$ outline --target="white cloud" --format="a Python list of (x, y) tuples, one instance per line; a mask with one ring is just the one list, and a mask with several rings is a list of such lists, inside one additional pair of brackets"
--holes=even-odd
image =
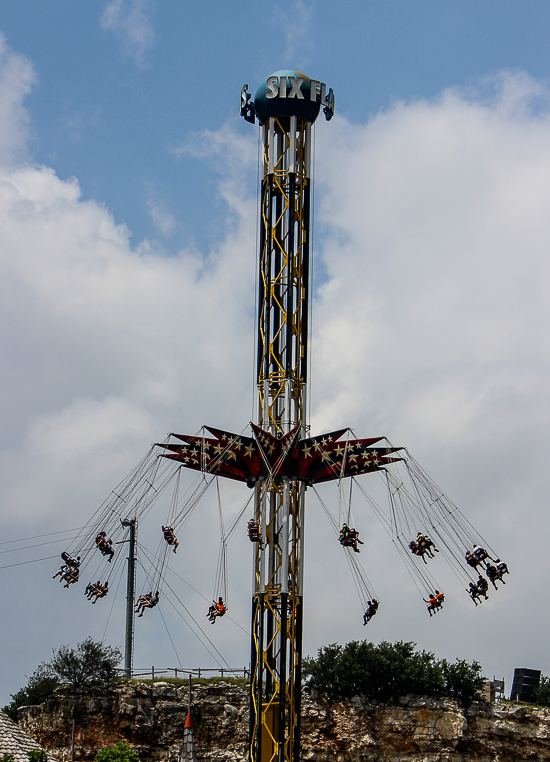
[(121, 41), (124, 51), (133, 58), (138, 65), (142, 64), (147, 51), (152, 48), (155, 42), (155, 34), (150, 19), (152, 11), (152, 0), (109, 0), (101, 17), (101, 24), (104, 29), (114, 33)]
[[(477, 93), (450, 89), (433, 101), (398, 103), (365, 124), (353, 125), (338, 117), (317, 127), (317, 226), (324, 232), (318, 248), (327, 277), (319, 289), (313, 312), (313, 430), (323, 430), (351, 424), (362, 435), (384, 434), (397, 444), (405, 444), (490, 541), (514, 561), (514, 575), (503, 594), (492, 596), (491, 607), (471, 613), (456, 598), (446, 609), (447, 624), (440, 634), (399, 618), (372, 627), (369, 636), (418, 639), (424, 647), (479, 658), (489, 672), (510, 673), (516, 659), (550, 669), (542, 641), (533, 636), (521, 650), (521, 627), (503, 613), (520, 606), (518, 589), (526, 589), (532, 576), (544, 578), (549, 571), (544, 539), (550, 527), (544, 503), (549, 481), (543, 455), (550, 445), (549, 346), (546, 335), (550, 317), (550, 258), (550, 134), (549, 93), (545, 86), (523, 74), (505, 73), (491, 83), (483, 82)], [(503, 626), (510, 638), (492, 650), (483, 648), (481, 634)], [(342, 639), (339, 628), (326, 623), (318, 643)], [(531, 628), (544, 631), (546, 615), (531, 605)], [(398, 610), (408, 612), (413, 590), (403, 596), (388, 588), (384, 594), (399, 598)], [(470, 638), (463, 637), (466, 625), (473, 631)], [(340, 609), (331, 622), (346, 614)]]
[(148, 195), (146, 203), (148, 213), (154, 224), (164, 237), (169, 236), (174, 230), (176, 226), (176, 222), (172, 214), (167, 210), (165, 202), (158, 198), (154, 183), (146, 182), (145, 184), (148, 190)]
[[(382, 600), (381, 611), (365, 631), (351, 584), (345, 582), (341, 551), (308, 491), (306, 594), (306, 653), (325, 643), (363, 637), (412, 640), (443, 655), (479, 659), (490, 673), (509, 673), (517, 654), (549, 673), (544, 635), (550, 622), (533, 583), (549, 573), (545, 537), (550, 527), (546, 512), (550, 350), (547, 342), (550, 227), (550, 124), (545, 87), (525, 76), (504, 74), (491, 95), (448, 90), (437, 100), (397, 104), (360, 126), (338, 118), (317, 128), (317, 256), (322, 258), (326, 276), (313, 305), (313, 431), (351, 424), (358, 435), (384, 434), (410, 449), (510, 563), (513, 573), (506, 588), (477, 611), (449, 577), (445, 611), (432, 622), (370, 515), (355, 514), (367, 544), (361, 557)], [(32, 82), (32, 66), (3, 47), (0, 77), (8, 91), (0, 148), (0, 351), (2, 357), (0, 455), (4, 532), (25, 536), (83, 524), (150, 444), (170, 430), (195, 431), (203, 422), (239, 431), (251, 416), (256, 202), (246, 183), (255, 186), (256, 147), (253, 137), (243, 139), (226, 126), (179, 152), (215, 157), (221, 172), (219, 192), (226, 201), (226, 237), (209, 253), (180, 250), (167, 259), (147, 241), (132, 249), (129, 233), (100, 203), (82, 200), (77, 179), (61, 180), (51, 168), (16, 162), (30, 120), (21, 103)], [(76, 642), (88, 634), (101, 638), (105, 620), (91, 620), (85, 602), (60, 593), (39, 566), (19, 567), (16, 585), (4, 585), (12, 627), (0, 650), (10, 662), (7, 689), (15, 689), (59, 640)], [(235, 533), (236, 555), (230, 547), (231, 615), (248, 626), (250, 559), (246, 537)], [(193, 535), (181, 538), (187, 551), (177, 557), (179, 572), (209, 591), (216, 569), (211, 551)], [(228, 627), (216, 632), (217, 642), (235, 666), (247, 660), (246, 636)], [(136, 640), (139, 658), (161, 647), (145, 623)], [(39, 638), (29, 631), (28, 607), (16, 607), (32, 594), (32, 621), (42, 621)], [(190, 663), (203, 664), (202, 654), (189, 639), (184, 652)], [(509, 615), (529, 608), (530, 635)], [(34, 638), (28, 662), (18, 645)]]
[(284, 7), (278, 4), (273, 25), (278, 27), (284, 38), (285, 44), (283, 56), (285, 63), (284, 67), (295, 68), (296, 64), (292, 61), (299, 54), (301, 62), (310, 53), (313, 46), (312, 37), (313, 24), (312, 24), (314, 5), (303, 0), (292, 0)]
[(0, 32), (0, 163), (9, 162), (17, 158), (26, 158), (27, 143), (29, 136), (29, 114), (23, 106), (23, 101), (37, 79), (31, 62), (24, 56), (13, 52), (7, 44), (4, 35)]

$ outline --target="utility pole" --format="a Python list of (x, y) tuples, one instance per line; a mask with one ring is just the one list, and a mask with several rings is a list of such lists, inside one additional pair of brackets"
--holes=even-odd
[(125, 656), (124, 673), (126, 678), (131, 678), (132, 674), (133, 654), (134, 622), (135, 573), (135, 545), (137, 521), (135, 517), (134, 519), (126, 519), (121, 522), (123, 527), (129, 527), (129, 549), (127, 582), (125, 646)]

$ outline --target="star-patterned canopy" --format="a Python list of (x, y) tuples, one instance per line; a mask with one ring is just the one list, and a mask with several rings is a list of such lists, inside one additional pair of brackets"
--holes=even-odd
[(175, 434), (171, 435), (184, 444), (174, 443), (158, 445), (169, 451), (162, 456), (180, 462), (186, 467), (245, 482), (251, 487), (259, 480), (286, 477), (304, 482), (308, 485), (380, 470), (391, 463), (402, 459), (388, 456), (402, 449), (390, 447), (372, 447), (384, 437), (362, 439), (341, 439), (350, 429), (342, 429), (316, 437), (302, 439), (298, 437), (300, 427), (296, 427), (279, 439), (252, 423), (253, 438), (217, 429), (205, 427), (215, 438)]

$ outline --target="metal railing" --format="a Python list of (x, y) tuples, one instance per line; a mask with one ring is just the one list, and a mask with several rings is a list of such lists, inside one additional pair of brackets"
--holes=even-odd
[[(178, 678), (186, 678), (190, 675), (195, 678), (220, 676), (250, 678), (250, 673), (248, 667), (238, 668), (184, 668), (180, 667), (176, 668), (158, 668), (152, 665), (150, 668), (136, 669), (132, 670), (131, 677), (134, 678), (141, 677), (146, 679), (149, 675), (152, 680), (163, 675)], [(119, 669), (118, 671), (123, 677), (125, 674), (125, 669)]]

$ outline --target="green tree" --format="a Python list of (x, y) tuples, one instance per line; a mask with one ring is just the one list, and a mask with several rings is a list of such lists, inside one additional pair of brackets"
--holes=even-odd
[(49, 698), (59, 685), (68, 685), (73, 690), (85, 689), (94, 685), (111, 681), (116, 675), (116, 668), (122, 657), (120, 650), (94, 641), (89, 637), (74, 649), (67, 646), (62, 646), (53, 652), (53, 659), (40, 664), (31, 677), (25, 687), (20, 689), (16, 694), (11, 694), (12, 702), (2, 710), (17, 723), (17, 709), (22, 706), (28, 706), (42, 703)]
[(534, 690), (531, 698), (531, 702), (538, 705), (546, 707), (550, 707), (550, 677), (542, 675), (540, 681), (539, 686)]
[(139, 755), (125, 742), (120, 742), (112, 746), (101, 749), (95, 757), (95, 762), (139, 762)]
[[(49, 698), (59, 683), (57, 678), (45, 672), (41, 664), (30, 677), (26, 686), (22, 688), (14, 694), (11, 694), (12, 701), (2, 709), (14, 722), (17, 722), (17, 709), (22, 706), (28, 706), (40, 704)], [(0, 762), (4, 761), (0, 757)]]
[(94, 641), (89, 637), (74, 649), (67, 646), (62, 646), (54, 653), (54, 657), (49, 661), (41, 665), (47, 673), (58, 680), (59, 684), (68, 685), (74, 690), (86, 688), (98, 684), (111, 681), (116, 675), (116, 668), (122, 657), (120, 650)]
[(456, 664), (449, 664), (446, 660), (438, 661), (432, 653), (425, 651), (415, 651), (415, 643), (405, 642), (372, 644), (366, 641), (361, 642), (353, 641), (343, 646), (335, 644), (319, 649), (317, 659), (306, 657), (303, 661), (303, 674), (311, 688), (334, 697), (350, 697), (354, 695), (362, 695), (370, 699), (386, 703), (395, 703), (399, 697), (412, 694), (434, 697), (451, 696), (462, 702), (467, 703), (477, 696), (483, 680), (480, 676), (480, 666), (475, 662), (471, 665), (457, 660)]
[(4, 753), (0, 758), (0, 762), (14, 762), (15, 758), (13, 754), (8, 753)]
[(464, 705), (469, 705), (472, 701), (482, 699), (482, 692), (485, 681), (481, 674), (482, 667), (476, 660), (469, 664), (463, 660), (456, 659), (455, 663), (450, 663), (444, 658), (440, 663), (445, 683), (445, 690), (444, 695), (452, 698), (458, 701)]

